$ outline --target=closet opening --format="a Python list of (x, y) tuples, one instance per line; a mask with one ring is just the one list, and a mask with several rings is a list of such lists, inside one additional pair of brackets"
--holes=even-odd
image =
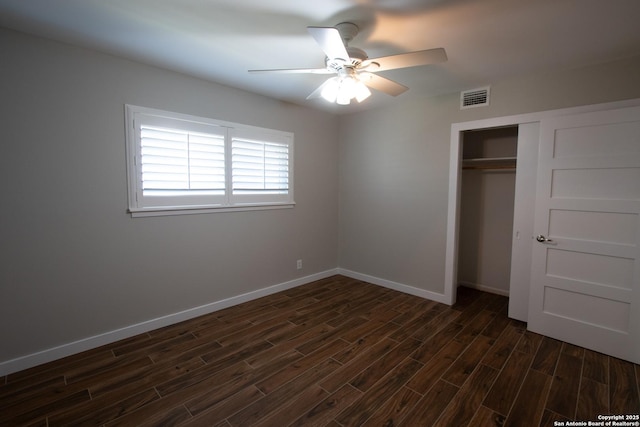
[(516, 172), (518, 152), (518, 125), (505, 127), (464, 131), (461, 136), (462, 154), (457, 265), (457, 281), (458, 285), (506, 296), (510, 296), (510, 290), (513, 234), (514, 230), (514, 209), (516, 193)]

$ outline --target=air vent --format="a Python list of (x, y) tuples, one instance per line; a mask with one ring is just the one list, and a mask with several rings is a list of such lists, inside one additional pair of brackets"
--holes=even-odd
[(460, 108), (463, 109), (478, 107), (487, 106), (489, 105), (489, 101), (490, 87), (485, 87), (461, 92), (461, 104)]

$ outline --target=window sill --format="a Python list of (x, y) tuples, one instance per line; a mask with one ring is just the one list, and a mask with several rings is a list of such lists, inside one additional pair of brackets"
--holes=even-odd
[(254, 205), (244, 205), (213, 207), (162, 207), (129, 209), (128, 211), (132, 218), (182, 215), (205, 214), (228, 212), (255, 211), (262, 210), (289, 209), (295, 207), (295, 202), (289, 203), (270, 204)]

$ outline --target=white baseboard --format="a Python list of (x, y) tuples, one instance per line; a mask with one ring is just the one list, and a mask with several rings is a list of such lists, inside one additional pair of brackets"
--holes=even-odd
[(475, 289), (486, 292), (500, 295), (509, 297), (509, 291), (507, 290), (492, 287), (488, 286), (464, 281), (459, 281), (459, 285), (470, 288)]
[(104, 345), (187, 320), (282, 291), (339, 274), (405, 293), (442, 303), (449, 304), (445, 295), (425, 290), (345, 269), (337, 268), (310, 275), (229, 298), (129, 326), (55, 347), (0, 363), (0, 376), (6, 375), (59, 359)]
[(318, 280), (339, 274), (339, 269), (331, 269), (325, 271), (278, 284), (254, 291), (186, 310), (97, 335), (17, 358), (6, 361), (0, 363), (0, 376), (6, 375), (65, 357), (153, 330), (187, 320), (262, 297)]
[(398, 291), (449, 305), (450, 303), (444, 294), (437, 293), (417, 288), (403, 284), (388, 280), (379, 278), (345, 269), (341, 268), (338, 268), (338, 274), (364, 281)]

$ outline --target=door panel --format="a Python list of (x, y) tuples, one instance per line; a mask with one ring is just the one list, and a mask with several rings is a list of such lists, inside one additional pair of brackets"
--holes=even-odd
[[(607, 242), (624, 245), (634, 245), (635, 231), (638, 219), (636, 214), (604, 212), (596, 212), (554, 209), (550, 211), (549, 235), (552, 235), (572, 239), (585, 239), (590, 241)], [(609, 225), (606, 227), (601, 227), (600, 225), (605, 223)]]
[(547, 249), (547, 269), (546, 274), (551, 277), (561, 278), (608, 287), (614, 287), (631, 290), (634, 264), (634, 259), (579, 251), (575, 246), (572, 250)]
[(587, 324), (599, 325), (602, 328), (608, 328), (614, 331), (624, 333), (628, 332), (629, 320), (629, 304), (589, 294), (551, 287), (548, 287), (545, 292), (543, 312)]
[(620, 167), (614, 168), (602, 168), (595, 169), (596, 165), (592, 166), (583, 163), (575, 166), (581, 169), (557, 169), (553, 171), (551, 194), (552, 198), (582, 198), (616, 200), (640, 200), (640, 169)]
[[(608, 125), (583, 126), (576, 128), (558, 129), (556, 133), (554, 145), (554, 158), (569, 157), (578, 157), (580, 158), (605, 156), (612, 152), (623, 155), (640, 153), (640, 147), (631, 136), (640, 134), (640, 123), (636, 122), (627, 122)], [(607, 144), (602, 144), (602, 140), (608, 140)]]
[(636, 107), (548, 119), (541, 121), (535, 216), (535, 233), (542, 236), (534, 241), (528, 326), (533, 331), (636, 363), (640, 363), (640, 291), (638, 283), (640, 279), (640, 108)]

